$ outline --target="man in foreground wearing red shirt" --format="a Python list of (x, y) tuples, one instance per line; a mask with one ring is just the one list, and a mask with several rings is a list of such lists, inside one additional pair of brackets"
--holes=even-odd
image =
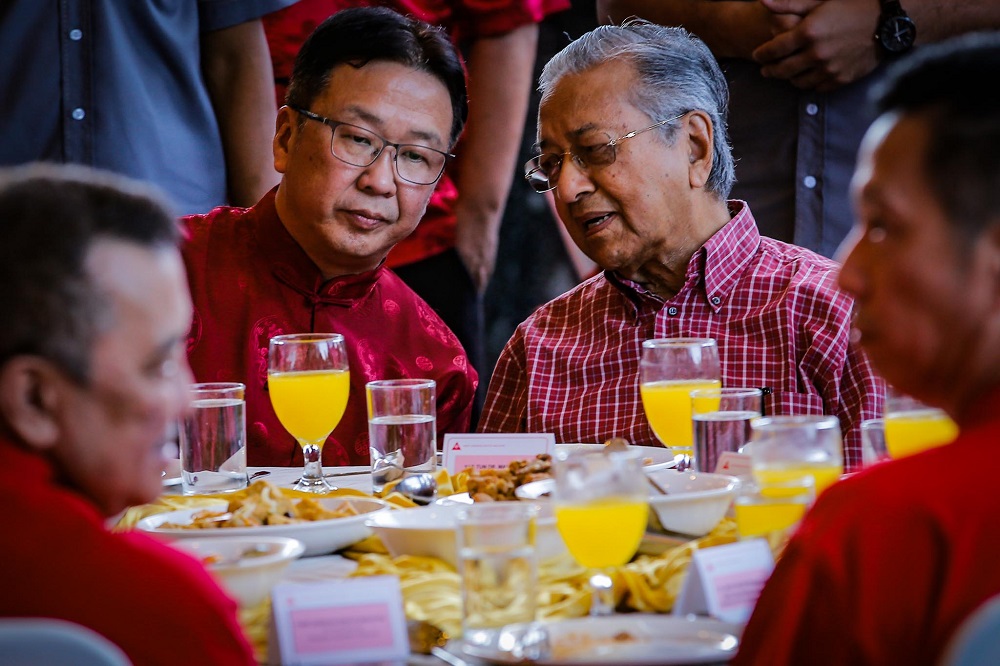
[(760, 597), (734, 664), (938, 664), (953, 633), (973, 610), (1000, 591), (1000, 534), (996, 528), (1000, 509), (994, 461), (1000, 440), (1000, 220), (995, 201), (1000, 182), (1000, 98), (985, 88), (1000, 69), (1000, 34), (967, 36), (925, 48), (890, 73), (877, 101), (879, 114), (862, 143), (852, 187), (858, 215), (839, 280), (844, 289), (855, 296), (858, 313), (854, 326), (873, 363), (893, 386), (947, 412), (959, 425), (962, 434), (951, 444), (871, 468), (830, 488), (818, 501), (794, 535)]
[(336, 332), (344, 335), (349, 355), (351, 390), (345, 414), (323, 448), (323, 465), (368, 465), (369, 451), (365, 383), (376, 379), (423, 378), (437, 381), (437, 433), (467, 432), (478, 378), (457, 338), (432, 309), (383, 264), (392, 247), (412, 232), (421, 218), (466, 120), (467, 111), (465, 75), (457, 52), (443, 31), (385, 8), (357, 8), (339, 12), (319, 26), (302, 46), (292, 74), (287, 104), (279, 110), (273, 147), (275, 167), (282, 175), (281, 183), (251, 209), (219, 208), (206, 215), (185, 218), (190, 236), (183, 249), (196, 312), (189, 342), (189, 359), (198, 381), (239, 381), (246, 384), (248, 460), (251, 465), (302, 466), (302, 449), (277, 420), (266, 387), (268, 339), (282, 333)]
[(807, 250), (760, 236), (747, 202), (726, 200), (735, 175), (726, 133), (727, 86), (713, 55), (701, 41), (683, 30), (636, 21), (623, 26), (600, 26), (569, 45), (547, 64), (540, 79), (539, 156), (526, 165), (526, 176), (538, 192), (552, 191), (559, 215), (576, 245), (605, 271), (540, 308), (518, 327), (502, 353), (491, 380), (480, 428), (484, 432), (553, 432), (559, 442), (599, 442), (623, 436), (635, 444), (658, 445), (643, 410), (639, 392), (639, 366), (642, 341), (653, 338), (706, 337), (718, 340), (723, 387), (767, 387), (767, 414), (831, 414), (838, 417), (844, 434), (844, 463), (849, 472), (861, 464), (860, 423), (881, 413), (882, 388), (859, 348), (848, 339), (852, 300), (835, 286), (837, 264)]
[(161, 493), (165, 438), (188, 408), (191, 376), (185, 357), (185, 336), (191, 321), (191, 304), (177, 243), (180, 238), (174, 216), (144, 188), (131, 181), (79, 167), (38, 166), (6, 171), (0, 178), (0, 218), (5, 228), (0, 250), (0, 308), (6, 319), (0, 330), (0, 504), (4, 512), (0, 590), (0, 616), (56, 618), (88, 627), (120, 647), (135, 665), (176, 664), (239, 665), (256, 663), (238, 624), (235, 603), (226, 596), (198, 561), (142, 533), (111, 533), (104, 522), (130, 506), (151, 502)]

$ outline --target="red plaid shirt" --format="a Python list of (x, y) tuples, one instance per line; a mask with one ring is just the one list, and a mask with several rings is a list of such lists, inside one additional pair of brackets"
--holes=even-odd
[(844, 434), (844, 455), (847, 472), (861, 467), (860, 421), (881, 415), (884, 387), (860, 349), (848, 339), (853, 301), (836, 287), (837, 264), (808, 250), (760, 236), (748, 205), (731, 201), (732, 220), (699, 249), (688, 264), (685, 286), (668, 301), (608, 271), (592, 278), (545, 305), (520, 324), (500, 356), (491, 381), (479, 429), (484, 432), (552, 432), (558, 442), (602, 442), (616, 435), (637, 444), (659, 446), (644, 414), (638, 387), (641, 342), (650, 338), (709, 337), (718, 341), (724, 387), (769, 387), (764, 403), (766, 414), (832, 414), (839, 418)]

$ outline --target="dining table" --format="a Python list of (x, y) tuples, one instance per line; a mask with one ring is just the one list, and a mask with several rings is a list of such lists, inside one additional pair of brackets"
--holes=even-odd
[[(735, 528), (728, 523), (705, 537), (684, 539), (678, 535), (647, 534), (640, 552), (653, 563), (657, 557), (672, 557), (678, 561), (669, 563), (669, 572), (660, 576), (671, 595), (675, 596), (679, 587), (677, 577), (682, 575), (691, 551), (697, 548), (735, 540)], [(338, 553), (298, 558), (290, 564), (283, 575), (282, 582), (299, 583), (332, 580), (358, 574), (358, 560)], [(346, 466), (324, 469), (324, 475), (335, 488), (350, 491), (351, 496), (357, 493), (372, 494), (372, 479), (369, 466)], [(282, 489), (291, 490), (302, 473), (302, 467), (247, 467), (250, 484), (259, 479), (264, 480)], [(449, 661), (438, 656), (411, 654), (403, 663), (414, 666), (438, 666), (444, 663), (473, 666), (490, 662), (474, 660), (452, 648)], [(169, 474), (164, 481), (164, 493), (159, 502), (167, 503), (201, 499), (183, 497), (181, 483)], [(267, 653), (261, 647), (260, 627), (257, 627), (258, 637), (253, 640), (261, 664), (278, 664), (274, 649)], [(629, 579), (631, 585), (656, 576), (650, 564), (646, 569), (635, 572)], [(263, 616), (258, 608), (252, 620), (241, 609), (241, 622), (259, 624), (269, 619), (269, 607)], [(638, 608), (640, 612), (663, 612), (663, 600), (651, 602), (662, 607), (658, 609)], [(651, 597), (662, 597), (663, 590), (649, 592)], [(204, 498), (224, 499), (225, 493)], [(271, 637), (268, 632), (264, 634), (265, 647)], [(567, 553), (569, 566), (575, 566)], [(565, 572), (560, 572), (556, 577), (565, 576)]]

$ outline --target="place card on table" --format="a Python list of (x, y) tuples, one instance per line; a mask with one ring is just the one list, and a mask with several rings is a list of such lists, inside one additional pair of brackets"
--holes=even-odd
[(748, 477), (752, 475), (751, 462), (751, 455), (728, 451), (720, 453), (714, 473), (723, 474), (740, 477)]
[(744, 623), (748, 620), (762, 588), (774, 567), (773, 556), (766, 540), (757, 538), (694, 551), (684, 582), (673, 611), (675, 615), (709, 615), (730, 623)]
[(550, 433), (482, 434), (446, 434), (443, 442), (444, 466), (451, 475), (457, 473), (468, 467), (476, 469), (505, 469), (512, 460), (530, 460), (539, 454), (552, 454), (555, 447), (554, 435)]
[(356, 664), (370, 662), (404, 662), (409, 654), (406, 621), (398, 578), (393, 575), (307, 583), (281, 583), (272, 590), (273, 633), (270, 643), (272, 662), (276, 643), (282, 664), (313, 665)]

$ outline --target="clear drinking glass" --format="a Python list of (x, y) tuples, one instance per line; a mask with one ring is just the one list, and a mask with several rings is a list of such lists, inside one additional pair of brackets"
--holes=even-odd
[(738, 452), (752, 435), (750, 424), (753, 419), (761, 416), (763, 390), (757, 388), (716, 388), (691, 391), (692, 416), (694, 431), (694, 447), (693, 466), (696, 471), (715, 472), (720, 455), (725, 452)]
[(614, 612), (613, 591), (607, 569), (624, 565), (633, 557), (645, 532), (648, 514), (648, 483), (643, 471), (641, 450), (607, 453), (597, 451), (557, 451), (554, 467), (555, 485), (554, 498), (557, 527), (569, 551), (580, 565), (594, 570), (590, 580), (593, 596), (591, 615), (608, 615)]
[(861, 428), (863, 465), (867, 467), (890, 459), (886, 444), (884, 419), (869, 419), (862, 421)]
[(835, 416), (795, 416), (785, 415), (754, 419), (751, 423), (752, 436), (744, 451), (750, 453), (753, 476), (762, 493), (768, 494), (770, 488), (781, 488), (793, 480), (808, 476), (813, 477), (816, 496), (839, 479), (843, 472), (843, 458), (841, 434), (839, 422)]
[(691, 391), (721, 387), (721, 373), (716, 340), (708, 338), (669, 338), (643, 341), (640, 364), (640, 392), (645, 412), (651, 427), (660, 442), (674, 453), (678, 463), (677, 469), (682, 471), (690, 466), (693, 443), (692, 409), (690, 395)]
[(309, 492), (323, 493), (336, 489), (324, 479), (322, 468), (322, 449), (326, 440), (343, 416), (349, 396), (349, 365), (343, 336), (334, 332), (281, 335), (271, 338), (269, 348), (268, 384), (271, 401), (280, 422), (302, 447), (304, 459), (304, 473), (294, 489)]
[(535, 548), (537, 506), (516, 502), (473, 503), (458, 514), (456, 521), (456, 537), (458, 548), (458, 567), (461, 584), (463, 637), (476, 643), (479, 634), (511, 624), (532, 622), (535, 618), (537, 599), (537, 558)]
[(381, 496), (387, 484), (411, 475), (424, 474), (434, 475), (436, 465), (436, 382), (429, 379), (409, 378), (371, 381), (366, 384), (366, 394), (373, 492)]
[(884, 421), (886, 446), (890, 457), (896, 459), (949, 443), (958, 436), (958, 427), (943, 410), (929, 406), (889, 386), (887, 389)]
[(182, 481), (182, 491), (185, 495), (233, 491), (246, 488), (248, 483), (246, 446), (245, 403), (245, 385), (237, 382), (193, 383), (190, 388), (191, 410), (181, 421), (179, 431), (179, 452)]

